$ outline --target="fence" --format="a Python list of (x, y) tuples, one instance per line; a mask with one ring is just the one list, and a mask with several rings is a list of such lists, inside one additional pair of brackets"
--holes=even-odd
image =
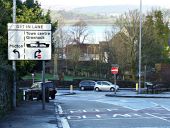
[(0, 66), (0, 117), (4, 115), (7, 111), (11, 110), (12, 106), (12, 99), (10, 98), (12, 98), (11, 94), (12, 96), (12, 72), (11, 68), (8, 67), (10, 66)]

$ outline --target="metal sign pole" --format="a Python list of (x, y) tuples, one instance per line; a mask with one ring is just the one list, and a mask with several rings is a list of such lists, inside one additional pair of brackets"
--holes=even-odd
[(141, 91), (141, 47), (142, 33), (142, 0), (140, 0), (140, 27), (139, 40), (139, 87), (138, 92), (140, 95)]
[[(12, 62), (13, 76), (13, 107), (15, 110), (16, 106), (16, 62), (14, 59)], [(16, 0), (13, 0), (13, 23), (16, 23)]]
[(45, 61), (43, 59), (42, 64), (42, 109), (45, 110)]
[(116, 84), (116, 74), (114, 74), (114, 84)]

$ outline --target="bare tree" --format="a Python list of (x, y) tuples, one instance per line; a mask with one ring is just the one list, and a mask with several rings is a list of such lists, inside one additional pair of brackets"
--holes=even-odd
[(71, 61), (73, 67), (73, 71), (74, 75), (76, 75), (77, 67), (79, 62), (81, 51), (79, 46), (77, 45), (73, 45), (75, 44), (71, 45), (70, 44), (70, 48), (69, 52), (68, 57)]
[(83, 21), (83, 20), (79, 20), (81, 21), (76, 22), (72, 27), (70, 31), (70, 35), (73, 43), (74, 42), (77, 44), (81, 44), (85, 43), (86, 40), (87, 42), (87, 37), (89, 36), (90, 32), (88, 27), (86, 23), (86, 22)]
[[(64, 47), (68, 44), (70, 37), (67, 31), (65, 30), (64, 29), (65, 26), (64, 19), (60, 18), (58, 21), (58, 28), (55, 32), (53, 36), (54, 36), (54, 76), (57, 76), (58, 72), (60, 72), (56, 69), (62, 69), (62, 67), (57, 67), (59, 66), (58, 61), (58, 59), (62, 59), (63, 61), (65, 53), (64, 52)], [(61, 64), (59, 65), (64, 65), (65, 64)]]
[[(132, 76), (132, 79), (135, 79), (137, 61), (138, 50), (139, 28), (139, 12), (136, 10), (133, 11), (129, 11), (129, 12), (122, 15), (117, 19), (115, 24), (119, 27), (121, 31), (118, 33), (117, 34), (117, 38), (112, 41), (112, 42), (116, 47), (115, 51), (116, 50), (118, 62), (120, 62), (121, 63), (123, 67), (129, 67), (129, 70)], [(123, 60), (123, 61), (121, 60), (122, 58)]]

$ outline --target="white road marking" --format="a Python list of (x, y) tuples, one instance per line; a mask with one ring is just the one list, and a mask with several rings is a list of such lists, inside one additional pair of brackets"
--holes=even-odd
[[(161, 105), (161, 107), (167, 110), (168, 111), (170, 111), (170, 108), (168, 108), (164, 106)], [(168, 105), (168, 107), (169, 107), (169, 106)]]
[[(131, 104), (131, 102), (127, 102), (127, 100), (125, 103), (125, 100), (121, 101), (123, 100), (117, 101), (108, 101), (101, 99), (97, 100), (91, 100), (94, 101), (102, 103), (110, 104), (124, 107), (125, 108), (132, 109), (130, 110), (137, 111), (150, 108), (155, 107), (157, 104), (153, 102), (150, 103), (149, 106), (141, 106), (137, 105), (137, 103), (137, 101), (135, 105)], [(138, 102), (139, 102), (143, 101), (141, 100), (139, 101)]]
[(170, 122), (170, 121), (164, 118), (153, 115), (149, 113), (144, 113), (146, 114), (153, 117), (160, 119), (165, 121)]
[(118, 117), (133, 117), (131, 115), (127, 114), (113, 114), (112, 118), (113, 116), (113, 118)]
[[(62, 127), (65, 128), (70, 128), (69, 124), (66, 118), (65, 117), (61, 117), (60, 119)], [(63, 111), (61, 106), (59, 105), (57, 105), (59, 114), (63, 114)]]
[(60, 120), (63, 128), (70, 128), (69, 124), (66, 118), (64, 117), (63, 116)]
[(100, 110), (96, 109), (95, 110), (96, 112), (100, 112)]
[(70, 113), (73, 113), (71, 114), (76, 113), (82, 113), (82, 110), (70, 110)]
[(85, 110), (83, 110), (83, 112), (88, 112)]
[[(118, 117), (120, 118), (116, 117), (118, 118), (108, 117), (102, 118), (98, 118), (92, 117), (94, 118), (89, 117), (91, 118), (87, 118), (75, 119), (70, 119), (68, 120), (74, 121), (78, 121), (91, 120), (128, 120), (126, 119), (131, 120), (132, 120), (136, 119), (136, 117), (127, 118), (123, 117), (124, 118)], [(139, 117), (141, 118), (137, 118), (139, 119), (153, 119), (156, 117)], [(68, 119), (68, 118), (67, 117), (67, 119)]]
[(63, 111), (60, 105), (57, 105), (59, 114), (63, 114)]
[(96, 115), (97, 118), (101, 118), (101, 116), (100, 115)]
[(87, 118), (86, 115), (83, 115), (82, 118), (85, 119)]
[(108, 111), (113, 111), (110, 109), (105, 109)]
[(117, 109), (106, 109), (108, 111), (110, 111), (108, 112), (119, 110)]

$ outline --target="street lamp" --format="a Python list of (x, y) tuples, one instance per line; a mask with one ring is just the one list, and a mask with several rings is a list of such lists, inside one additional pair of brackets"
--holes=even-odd
[(141, 42), (142, 38), (141, 40), (142, 36), (142, 0), (140, 0), (140, 26), (139, 39), (139, 87), (138, 92), (140, 95), (141, 91)]

